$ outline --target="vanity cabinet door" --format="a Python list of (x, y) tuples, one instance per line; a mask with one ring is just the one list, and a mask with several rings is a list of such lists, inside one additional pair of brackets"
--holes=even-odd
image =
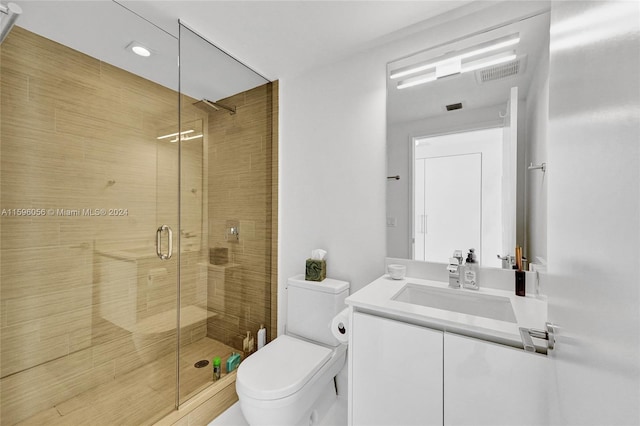
[(459, 425), (507, 425), (511, 426), (524, 425), (540, 425), (549, 424), (546, 379), (550, 363), (546, 356), (527, 352), (521, 349), (513, 348), (470, 338), (444, 333), (444, 425), (450, 426)]
[(388, 319), (356, 312), (353, 316), (350, 352), (351, 360), (351, 402), (352, 424), (357, 426), (372, 425), (442, 425), (443, 419), (443, 367), (442, 363), (443, 333), (426, 328)]

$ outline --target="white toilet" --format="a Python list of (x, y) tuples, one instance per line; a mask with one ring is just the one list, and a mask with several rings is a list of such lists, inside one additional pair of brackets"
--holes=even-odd
[(278, 337), (242, 362), (238, 369), (236, 381), (236, 389), (243, 415), (251, 426), (268, 425), (286, 426), (291, 425), (315, 425), (326, 413), (336, 398), (334, 378), (346, 363), (346, 344), (340, 344), (331, 331), (331, 321), (345, 306), (344, 301), (349, 291), (349, 283), (328, 278), (320, 282), (304, 281), (304, 274), (288, 279), (287, 318), (286, 334)]

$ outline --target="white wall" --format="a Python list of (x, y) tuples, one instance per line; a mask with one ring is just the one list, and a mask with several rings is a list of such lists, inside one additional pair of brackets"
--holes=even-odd
[(543, 284), (549, 297), (549, 318), (560, 327), (556, 348), (550, 355), (554, 358), (555, 374), (550, 388), (553, 413), (552, 424), (579, 425), (640, 425), (640, 210), (640, 79), (640, 2), (559, 2), (552, 5), (550, 60), (548, 148), (548, 276)]
[(305, 261), (314, 247), (328, 250), (327, 265), (327, 276), (351, 282), (352, 293), (384, 273), (385, 241), (385, 60), (374, 54), (363, 54), (338, 64), (280, 83), (279, 273), (279, 328), (282, 333), (286, 295), (285, 287), (287, 278), (305, 272)]
[[(304, 272), (305, 261), (314, 247), (328, 250), (327, 269), (329, 277), (351, 281), (352, 293), (384, 273), (384, 258), (386, 254), (386, 217), (385, 194), (387, 186), (386, 175), (386, 63), (464, 34), (468, 34), (502, 22), (546, 8), (547, 2), (503, 2), (496, 6), (493, 2), (476, 2), (447, 14), (431, 23), (422, 24), (388, 37), (387, 42), (348, 59), (280, 82), (279, 201), (279, 266), (278, 325), (281, 334), (286, 320), (286, 278)], [(446, 22), (469, 15), (475, 16), (471, 22), (461, 20)]]

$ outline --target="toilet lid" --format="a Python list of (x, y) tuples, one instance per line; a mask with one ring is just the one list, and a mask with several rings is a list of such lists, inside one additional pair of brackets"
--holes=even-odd
[(296, 392), (330, 359), (332, 351), (324, 347), (287, 336), (283, 334), (271, 342), (242, 362), (238, 370), (236, 381), (236, 387), (238, 392), (255, 399), (264, 400), (271, 400), (286, 397)]

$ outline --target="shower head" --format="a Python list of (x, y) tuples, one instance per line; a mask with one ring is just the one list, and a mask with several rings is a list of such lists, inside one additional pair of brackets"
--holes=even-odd
[(216, 102), (211, 101), (206, 99), (202, 99), (202, 100), (195, 102), (193, 105), (205, 110), (208, 111), (211, 109), (218, 111), (222, 109), (228, 111), (232, 115), (236, 113), (236, 106), (229, 107)]
[(0, 44), (3, 42), (15, 24), (15, 23), (22, 11), (20, 7), (14, 3), (8, 3), (7, 7), (1, 4), (0, 5)]

